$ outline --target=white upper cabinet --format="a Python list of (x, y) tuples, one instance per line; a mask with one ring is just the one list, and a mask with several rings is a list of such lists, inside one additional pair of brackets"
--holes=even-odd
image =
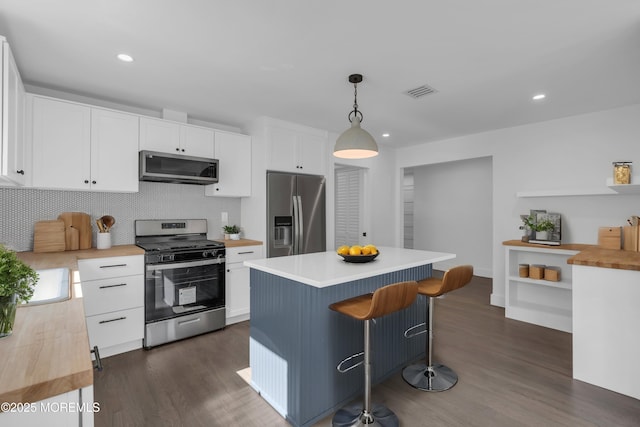
[(65, 101), (33, 96), (32, 104), (33, 182), (33, 187), (58, 189), (126, 192), (138, 192), (138, 120), (137, 116)]
[(139, 128), (138, 117), (134, 115), (107, 110), (91, 108), (91, 190), (100, 191), (127, 192), (137, 192), (139, 183), (138, 163), (138, 136)]
[(325, 170), (327, 151), (327, 136), (322, 132), (315, 133), (308, 131), (287, 128), (279, 126), (270, 126), (268, 132), (268, 155), (267, 168), (271, 170), (310, 174), (323, 175), (327, 174)]
[(140, 117), (140, 150), (144, 150), (187, 155), (197, 157), (214, 158), (214, 130), (201, 127), (173, 122), (154, 118)]
[(215, 158), (219, 160), (219, 179), (218, 183), (210, 185), (205, 188), (205, 194), (209, 196), (238, 197), (247, 197), (251, 195), (251, 137), (246, 135), (215, 131)]
[(0, 183), (14, 185), (25, 185), (26, 175), (32, 172), (26, 167), (24, 128), (24, 115), (25, 91), (14, 59), (8, 44), (4, 39), (0, 36), (0, 56), (2, 60), (0, 71), (1, 75), (0, 96), (1, 100), (0, 107)]

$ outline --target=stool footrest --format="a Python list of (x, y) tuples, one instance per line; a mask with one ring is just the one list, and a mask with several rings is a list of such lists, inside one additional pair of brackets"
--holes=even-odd
[[(428, 332), (428, 328), (426, 328), (426, 321), (408, 328), (404, 333), (405, 338), (412, 338), (414, 337)], [(412, 330), (425, 326), (425, 329), (421, 331), (413, 333), (410, 333)]]
[(346, 368), (342, 368), (342, 365), (347, 362), (358, 357), (362, 357), (364, 354), (364, 352), (361, 352), (354, 354), (344, 359), (337, 365), (336, 369), (341, 373), (345, 373), (363, 364), (365, 360), (362, 360)]

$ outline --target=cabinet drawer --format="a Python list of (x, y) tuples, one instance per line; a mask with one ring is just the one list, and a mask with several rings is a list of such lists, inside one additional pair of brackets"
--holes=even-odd
[(80, 275), (81, 282), (99, 279), (137, 275), (144, 274), (144, 255), (134, 255), (132, 256), (111, 257), (103, 258), (79, 259), (78, 264)]
[(262, 253), (262, 246), (241, 246), (243, 247), (226, 248), (226, 263), (231, 263), (242, 262), (246, 260), (257, 259), (263, 258)]
[(137, 275), (135, 276), (129, 276), (89, 281), (82, 281), (82, 289), (85, 311), (85, 315), (88, 316), (144, 306), (144, 275)]
[(104, 348), (144, 338), (144, 307), (137, 308), (92, 316), (86, 318), (87, 328), (91, 347), (96, 346), (100, 348)]

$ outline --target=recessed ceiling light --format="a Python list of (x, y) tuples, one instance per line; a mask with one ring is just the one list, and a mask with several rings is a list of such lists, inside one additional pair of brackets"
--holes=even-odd
[(388, 133), (384, 133), (383, 132), (382, 137), (386, 138), (390, 136), (390, 134)]
[(134, 61), (133, 57), (127, 54), (121, 53), (122, 54), (118, 54), (117, 57), (120, 61), (125, 62), (132, 62)]
[(542, 93), (541, 93), (533, 96), (532, 99), (537, 101), (546, 98), (546, 95)]

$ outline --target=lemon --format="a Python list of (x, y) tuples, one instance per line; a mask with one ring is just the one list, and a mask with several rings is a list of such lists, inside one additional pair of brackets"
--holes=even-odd
[(351, 248), (347, 245), (342, 245), (344, 246), (340, 246), (337, 250), (337, 253), (340, 255), (349, 255), (350, 249)]
[(366, 246), (364, 247), (363, 247), (361, 251), (362, 255), (370, 255), (371, 253), (371, 247)]
[(378, 251), (375, 245), (371, 244), (367, 245), (366, 244), (365, 248), (368, 248), (370, 252), (371, 255), (374, 255), (378, 253)]
[(361, 253), (362, 247), (358, 245), (354, 245), (350, 247), (349, 251), (349, 255), (355, 256), (356, 255), (361, 255)]

